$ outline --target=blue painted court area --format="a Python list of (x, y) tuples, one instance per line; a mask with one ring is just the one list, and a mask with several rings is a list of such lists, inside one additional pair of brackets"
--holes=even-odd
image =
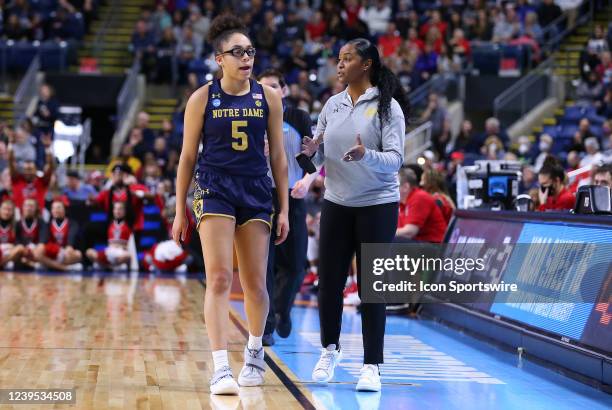
[[(340, 342), (345, 356), (336, 371), (335, 382), (323, 387), (311, 382), (311, 373), (320, 353), (318, 313), (314, 308), (295, 307), (292, 313), (293, 331), (289, 339), (282, 339), (275, 334), (276, 344), (271, 348), (291, 371), (290, 378), (310, 391), (315, 405), (319, 408), (334, 409), (550, 409), (612, 409), (612, 396), (505, 351), (437, 323), (425, 320), (414, 320), (398, 316), (387, 317), (387, 335), (385, 341), (385, 363), (381, 368), (383, 393), (357, 393), (354, 389), (362, 362), (361, 321), (354, 309), (348, 310), (343, 314), (343, 331)], [(232, 306), (244, 318), (243, 302), (232, 302)]]

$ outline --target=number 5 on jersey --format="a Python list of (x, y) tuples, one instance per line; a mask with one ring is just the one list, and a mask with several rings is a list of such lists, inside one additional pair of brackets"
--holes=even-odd
[(239, 128), (245, 127), (249, 126), (247, 121), (232, 121), (232, 138), (237, 141), (232, 141), (232, 149), (239, 151), (245, 151), (248, 147), (248, 135), (244, 132), (239, 130)]

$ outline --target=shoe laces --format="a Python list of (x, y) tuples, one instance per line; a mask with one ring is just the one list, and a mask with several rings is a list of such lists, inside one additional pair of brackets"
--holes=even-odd
[(327, 370), (330, 366), (333, 359), (334, 361), (334, 354), (335, 350), (328, 350), (325, 348), (321, 349), (322, 353), (317, 368), (318, 369), (322, 369)]
[(361, 370), (361, 377), (366, 377), (372, 379), (376, 377), (379, 373), (379, 371), (378, 366), (370, 364), (364, 364)]

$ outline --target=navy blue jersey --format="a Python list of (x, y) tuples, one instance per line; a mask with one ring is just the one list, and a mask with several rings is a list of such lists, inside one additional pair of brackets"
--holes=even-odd
[(264, 153), (264, 136), (267, 130), (269, 109), (265, 97), (263, 86), (254, 80), (250, 80), (250, 92), (241, 96), (235, 96), (227, 94), (221, 89), (220, 80), (214, 80), (211, 84), (208, 91), (208, 100), (204, 114), (203, 137), (203, 149), (199, 156), (198, 163), (200, 173), (210, 170), (225, 173), (231, 175), (237, 175), (259, 177), (267, 174), (267, 162)]

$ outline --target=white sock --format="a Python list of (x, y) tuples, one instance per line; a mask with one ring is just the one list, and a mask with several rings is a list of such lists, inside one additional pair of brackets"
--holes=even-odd
[(261, 348), (262, 348), (262, 336), (257, 337), (250, 334), (249, 333), (249, 337), (247, 346), (249, 349), (253, 349), (257, 350)]
[(214, 365), (214, 371), (216, 371), (223, 367), (228, 366), (229, 366), (227, 350), (217, 350), (212, 352), (213, 359)]

